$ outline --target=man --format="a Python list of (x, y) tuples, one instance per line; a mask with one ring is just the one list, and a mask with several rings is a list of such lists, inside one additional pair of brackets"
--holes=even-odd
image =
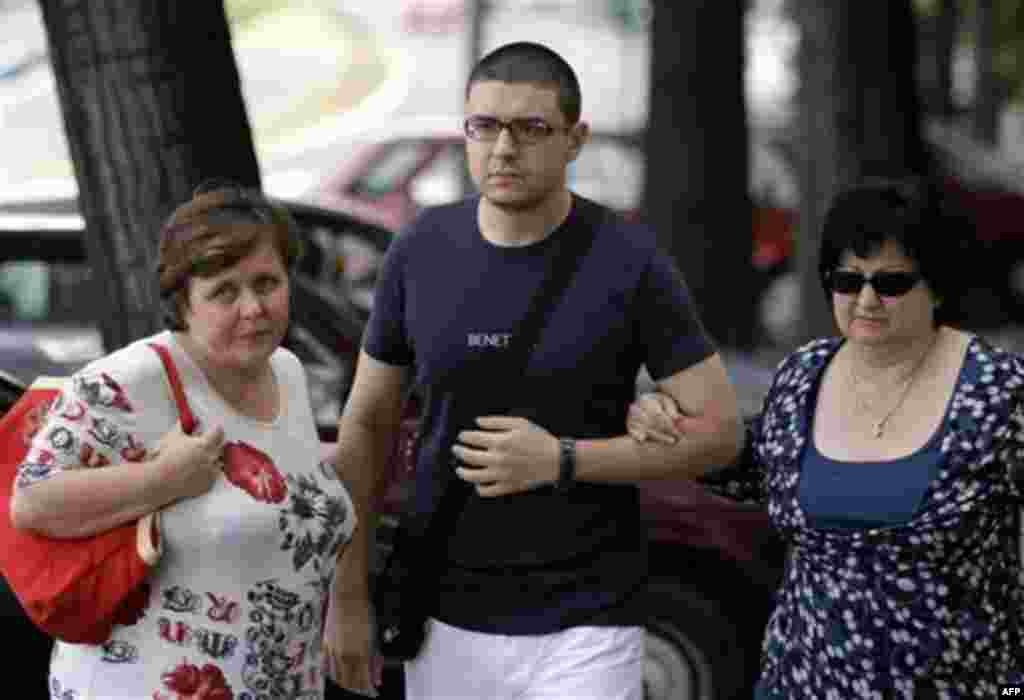
[[(643, 635), (637, 601), (646, 580), (646, 539), (637, 503), (637, 481), (697, 476), (736, 457), (741, 434), (734, 391), (721, 362), (695, 314), (685, 284), (646, 226), (626, 223), (567, 189), (567, 169), (587, 141), (578, 82), (569, 64), (541, 45), (523, 42), (503, 46), (481, 59), (468, 80), (465, 108), (468, 164), (480, 196), (427, 211), (395, 240), (385, 262), (352, 391), (340, 423), (337, 468), (348, 480), (364, 523), (370, 520), (371, 496), (395, 438), (405, 383), (412, 378), (426, 390), (416, 482), (419, 497), (448, 469), (473, 487), (448, 544), (440, 594), (423, 651), (405, 667), (407, 696), (412, 700), (539, 698), (638, 700), (642, 697)], [(437, 389), (482, 353), (502, 353), (515, 344), (515, 331), (555, 251), (577, 236), (593, 236), (591, 245), (543, 331), (522, 377), (478, 376), (451, 392)], [(332, 674), (343, 686), (367, 692), (378, 673), (370, 664), (365, 570), (373, 535), (367, 527), (339, 567), (327, 644)], [(637, 442), (625, 435), (625, 417), (641, 364), (687, 414), (700, 417), (701, 430), (671, 445)], [(485, 408), (468, 421), (458, 416), (466, 405)]]

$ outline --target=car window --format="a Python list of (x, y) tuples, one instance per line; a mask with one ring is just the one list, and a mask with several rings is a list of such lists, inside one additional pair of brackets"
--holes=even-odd
[(570, 163), (567, 175), (570, 188), (579, 194), (617, 210), (629, 210), (638, 207), (642, 198), (643, 178), (643, 159), (639, 149), (607, 141), (595, 139), (584, 146), (576, 159)]
[(91, 270), (86, 264), (54, 263), (32, 260), (19, 260), (0, 263), (0, 313), (7, 321), (28, 322), (62, 322), (93, 323), (98, 320), (98, 309), (103, 308), (92, 282)]
[(394, 191), (402, 187), (431, 148), (424, 142), (405, 140), (388, 144), (379, 149), (376, 155), (370, 162), (365, 172), (354, 180), (351, 185), (352, 193), (369, 197), (378, 197)]
[(464, 146), (460, 143), (452, 143), (445, 146), (433, 160), (421, 171), (413, 182), (410, 191), (410, 195), (418, 207), (435, 206), (450, 203), (463, 197), (463, 184), (467, 171), (467, 165)]
[(49, 270), (45, 263), (37, 261), (4, 262), (0, 267), (0, 304), (5, 318), (12, 320), (42, 320), (46, 318), (49, 305)]

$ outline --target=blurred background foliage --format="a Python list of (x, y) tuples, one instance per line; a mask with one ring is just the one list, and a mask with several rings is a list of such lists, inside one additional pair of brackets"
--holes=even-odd
[(943, 12), (954, 12), (956, 16), (963, 19), (960, 25), (959, 38), (960, 49), (974, 50), (976, 43), (976, 24), (970, 19), (977, 16), (980, 4), (987, 5), (993, 15), (993, 66), (1004, 98), (1016, 102), (1024, 101), (1024, 0), (984, 0), (980, 3), (976, 0), (915, 0), (914, 4), (919, 17), (923, 23), (935, 22)]

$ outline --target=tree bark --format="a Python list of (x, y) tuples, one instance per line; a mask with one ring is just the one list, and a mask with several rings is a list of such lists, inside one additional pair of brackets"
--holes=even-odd
[(198, 184), (209, 177), (228, 177), (245, 185), (260, 187), (259, 171), (222, 2), (218, 0), (39, 0), (79, 193), (79, 205), (85, 220), (87, 248), (96, 279), (110, 305), (100, 329), (108, 351), (157, 330), (160, 326), (154, 270), (158, 227), (173, 207), (187, 199)]
[(841, 187), (867, 175), (896, 176), (927, 172), (928, 164), (921, 133), (920, 106), (916, 85), (917, 41), (911, 0), (877, 0), (856, 3), (845, 0), (792, 0), (792, 15), (800, 27), (797, 139), (798, 176), (801, 199), (796, 246), (796, 267), (800, 282), (800, 316), (803, 322), (797, 341), (835, 333), (835, 326), (819, 281), (817, 264), (821, 238), (821, 224), (828, 204)]
[(918, 30), (922, 52), (919, 57), (920, 79), (923, 112), (947, 123), (954, 118), (956, 109), (953, 92), (953, 70), (960, 20), (960, 0), (936, 0), (934, 12), (919, 17)]
[(953, 97), (953, 77), (954, 63), (960, 19), (959, 0), (941, 0), (936, 21), (935, 59), (936, 85), (938, 95), (937, 114), (946, 121), (954, 119), (956, 108)]
[(685, 276), (708, 332), (723, 346), (749, 349), (755, 338), (752, 251), (752, 213), (749, 191), (749, 144), (744, 91), (744, 1), (687, 2), (661, 0), (653, 5), (650, 113), (646, 134), (645, 214), (657, 230), (663, 247), (672, 254)]
[(998, 120), (1002, 101), (994, 65), (995, 51), (995, 13), (994, 0), (976, 0), (974, 20), (975, 67), (974, 106), (972, 113), (972, 128), (975, 138), (990, 146), (995, 146), (998, 141)]

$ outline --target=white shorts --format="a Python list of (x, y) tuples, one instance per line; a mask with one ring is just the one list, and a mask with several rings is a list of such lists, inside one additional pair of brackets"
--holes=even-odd
[(546, 635), (511, 636), (481, 633), (453, 627), (431, 619), (425, 645), (417, 658), (405, 664), (406, 700), (643, 700), (643, 681), (644, 633), (642, 627), (577, 627)]

